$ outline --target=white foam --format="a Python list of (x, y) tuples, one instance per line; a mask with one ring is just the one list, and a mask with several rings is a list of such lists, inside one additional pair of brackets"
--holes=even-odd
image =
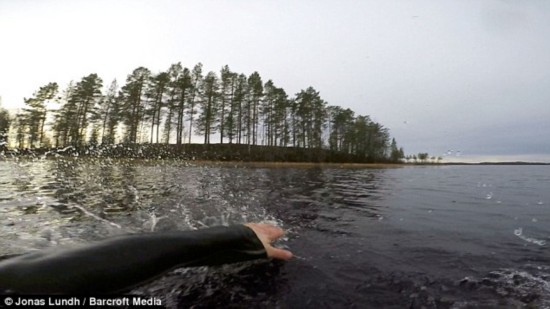
[(527, 242), (535, 244), (540, 246), (544, 246), (546, 245), (546, 241), (533, 238), (523, 235), (523, 230), (520, 226), (520, 228), (514, 230), (514, 235), (518, 236), (521, 239)]

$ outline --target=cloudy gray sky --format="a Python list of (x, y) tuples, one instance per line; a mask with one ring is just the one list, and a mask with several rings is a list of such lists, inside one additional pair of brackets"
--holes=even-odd
[(218, 71), (225, 63), (234, 71), (247, 74), (258, 71), (264, 80), (270, 79), (291, 94), (312, 85), (329, 104), (350, 108), (359, 114), (366, 114), (386, 126), (408, 154), (426, 152), (452, 160), (460, 153), (460, 160), (475, 158), (521, 158), (550, 161), (550, 1), (466, 1), (394, 1), (390, 0), (366, 1), (280, 0), (276, 1), (240, 0), (226, 1), (54, 0), (0, 0), (0, 94), (4, 108), (21, 106), (23, 97), (31, 96), (37, 88), (53, 80), (63, 86), (90, 73), (98, 73), (107, 84), (116, 77), (121, 83), (135, 67), (144, 66), (155, 72), (167, 69), (170, 64), (180, 61), (188, 68), (201, 61), (206, 70)]

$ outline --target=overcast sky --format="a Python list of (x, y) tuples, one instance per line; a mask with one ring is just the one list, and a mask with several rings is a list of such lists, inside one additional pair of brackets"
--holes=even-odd
[(366, 114), (387, 127), (407, 154), (423, 152), (452, 159), (459, 153), (461, 158), (513, 156), (550, 162), (550, 1), (444, 1), (440, 0), (424, 1), (342, 1), (251, 0), (215, 1), (63, 0), (0, 0), (0, 93), (3, 108), (21, 106), (23, 99), (48, 82), (57, 82), (64, 88), (70, 80), (78, 80), (91, 73), (97, 73), (107, 86), (114, 77), (123, 83), (127, 75), (138, 66), (144, 66), (155, 72), (167, 69), (171, 63), (180, 62), (189, 68), (202, 61), (205, 71), (218, 71), (225, 63), (234, 71), (247, 74), (258, 71), (265, 82), (269, 79), (292, 95), (312, 85), (329, 104), (352, 108), (357, 114)]

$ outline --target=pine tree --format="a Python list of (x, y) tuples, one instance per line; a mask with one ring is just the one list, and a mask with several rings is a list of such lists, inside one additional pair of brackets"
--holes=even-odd
[[(194, 98), (192, 103), (190, 97), (194, 94), (193, 82), (192, 78), (191, 73), (188, 68), (184, 68), (178, 78), (176, 83), (178, 91), (177, 104), (177, 144), (180, 145), (183, 143), (184, 131), (184, 116), (187, 109), (185, 103), (189, 101), (189, 107), (194, 106)], [(190, 111), (191, 115), (195, 112)], [(189, 132), (191, 137), (191, 130), (190, 132)]]
[(191, 143), (193, 128), (193, 124), (194, 116), (196, 112), (195, 107), (196, 109), (196, 96), (200, 95), (200, 91), (202, 80), (202, 63), (196, 64), (191, 73), (191, 94), (189, 97), (188, 103), (189, 125), (189, 143)]
[(401, 161), (404, 157), (404, 153), (403, 148), (398, 148), (397, 145), (395, 138), (392, 138), (391, 144), (390, 147), (390, 160), (393, 162), (397, 162)]
[[(159, 128), (160, 130), (160, 123), (162, 112), (162, 108), (166, 105), (165, 100), (165, 93), (167, 92), (168, 84), (170, 81), (170, 74), (166, 72), (162, 72), (151, 77), (147, 85), (146, 93), (146, 97), (149, 103), (145, 111), (145, 113), (151, 121), (150, 141), (151, 145), (154, 141), (154, 136), (156, 136), (156, 143), (159, 143), (160, 135)], [(156, 134), (155, 131), (155, 126), (156, 128)]]
[(233, 120), (232, 115), (228, 115), (229, 111), (231, 111), (231, 107), (233, 106), (233, 101), (235, 88), (235, 84), (236, 74), (232, 72), (226, 64), (221, 70), (220, 77), (220, 105), (218, 110), (219, 116), (220, 144), (223, 144), (224, 138), (227, 134), (226, 127), (227, 127), (226, 122), (228, 119), (231, 123)]
[(335, 151), (339, 151), (349, 153), (350, 151), (351, 140), (350, 139), (353, 123), (355, 118), (354, 113), (351, 109), (344, 109), (339, 106), (333, 106), (329, 109), (332, 111), (330, 120), (331, 124), (331, 129), (329, 135), (329, 149)]
[(263, 86), (264, 92), (262, 103), (260, 109), (260, 113), (263, 125), (264, 136), (263, 136), (262, 140), (266, 141), (266, 145), (273, 146), (274, 142), (274, 109), (276, 97), (276, 91), (277, 89), (274, 85), (272, 80), (268, 80)]
[(0, 151), (3, 149), (7, 148), (8, 142), (8, 133), (11, 123), (11, 119), (9, 114), (8, 111), (0, 106)]
[(287, 94), (283, 88), (278, 88), (276, 92), (276, 97), (274, 110), (275, 136), (275, 141), (279, 140), (278, 141), (278, 146), (288, 146), (290, 139), (290, 122), (289, 115), (291, 107), (291, 102), (288, 98)]
[(253, 72), (248, 79), (248, 99), (247, 106), (248, 110), (247, 117), (247, 138), (248, 144), (252, 143), (253, 145), (257, 144), (259, 117), (258, 118), (260, 102), (262, 98), (263, 94), (263, 87), (262, 80), (258, 72)]
[(102, 99), (97, 114), (97, 120), (101, 122), (101, 144), (113, 144), (115, 140), (115, 135), (116, 127), (119, 121), (119, 114), (120, 110), (118, 96), (117, 98), (118, 86), (118, 82), (114, 79), (107, 90), (105, 95)]
[(98, 77), (98, 75), (94, 73), (82, 78), (82, 80), (76, 84), (75, 88), (69, 99), (70, 105), (75, 108), (74, 119), (71, 123), (70, 131), (72, 144), (76, 147), (82, 146), (84, 143), (88, 128), (89, 122), (90, 122), (97, 118), (97, 106), (102, 97), (101, 91), (102, 85), (102, 79)]
[(28, 123), (28, 118), (23, 114), (20, 113), (15, 116), (14, 125), (14, 126), (16, 130), (16, 135), (15, 135), (17, 147), (17, 148), (23, 149), (25, 145), (25, 139), (26, 133), (28, 129), (29, 124)]
[(302, 91), (296, 95), (296, 101), (297, 107), (295, 112), (298, 120), (298, 137), (301, 147), (310, 148), (322, 148), (322, 134), (323, 128), (326, 118), (326, 102), (321, 99), (318, 92), (312, 87), (308, 87), (307, 89)]
[(138, 143), (138, 135), (143, 120), (145, 108), (145, 102), (144, 95), (147, 82), (151, 74), (150, 70), (143, 67), (139, 67), (132, 72), (127, 78), (126, 83), (122, 88), (121, 94), (122, 106), (122, 116), (127, 129), (125, 140), (130, 143)]
[(52, 128), (54, 132), (55, 143), (55, 147), (66, 146), (70, 143), (71, 129), (77, 127), (76, 120), (77, 120), (76, 113), (77, 108), (75, 102), (71, 101), (71, 98), (76, 90), (75, 84), (71, 81), (64, 91), (62, 97), (58, 98), (58, 102), (59, 102), (61, 106), (58, 110), (54, 112), (54, 119)]
[(264, 95), (261, 108), (261, 113), (263, 121), (266, 142), (268, 146), (285, 145), (288, 143), (288, 121), (287, 117), (289, 106), (288, 97), (284, 89), (276, 87), (273, 82), (270, 80), (264, 84)]
[[(170, 141), (175, 116), (177, 112), (178, 106), (178, 82), (182, 73), (182, 66), (180, 62), (177, 63), (171, 65), (168, 71), (169, 76), (169, 80), (167, 92), (168, 98), (166, 105), (168, 109), (168, 114), (165, 119), (164, 134), (163, 140), (167, 145)], [(179, 116), (178, 119), (179, 122)], [(178, 140), (178, 138), (175, 139)]]
[(27, 107), (23, 109), (24, 113), (22, 115), (28, 129), (28, 133), (29, 137), (28, 144), (29, 147), (43, 147), (44, 128), (47, 116), (47, 106), (49, 102), (54, 99), (58, 91), (58, 87), (57, 83), (51, 83), (39, 88), (38, 92), (35, 92), (33, 97), (23, 99)]
[(200, 102), (201, 108), (201, 113), (198, 119), (198, 127), (197, 134), (204, 134), (204, 144), (210, 144), (210, 136), (214, 133), (216, 126), (216, 116), (219, 105), (219, 82), (218, 78), (214, 72), (209, 72), (202, 83), (201, 98)]
[[(230, 81), (230, 89), (228, 101), (227, 103), (223, 103), (224, 106), (228, 104), (227, 110), (227, 114), (221, 116), (222, 120), (220, 124), (220, 137), (224, 137), (227, 136), (231, 145), (238, 134), (238, 129), (237, 125), (238, 121), (238, 112), (240, 107), (239, 104), (241, 103), (236, 100), (237, 94), (238, 89), (239, 77), (237, 73), (231, 73), (228, 78)], [(221, 108), (223, 109), (225, 114), (225, 108)], [(221, 139), (221, 143), (223, 142)]]
[(232, 113), (235, 118), (235, 124), (234, 128), (236, 132), (237, 143), (239, 144), (243, 143), (243, 139), (245, 135), (246, 130), (245, 124), (247, 123), (244, 118), (246, 117), (246, 107), (248, 106), (247, 93), (247, 77), (243, 74), (241, 74), (237, 77), (235, 91), (233, 101)]

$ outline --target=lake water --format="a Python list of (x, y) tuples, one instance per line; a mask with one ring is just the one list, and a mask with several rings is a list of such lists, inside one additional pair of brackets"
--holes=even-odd
[(323, 168), (258, 168), (222, 165), (194, 165), (186, 162), (60, 158), (44, 160), (0, 161), (0, 255), (26, 252), (52, 246), (84, 243), (123, 233), (194, 229), (208, 226), (256, 221), (275, 222), (289, 231), (279, 245), (290, 248), (297, 257), (289, 262), (260, 262), (209, 268), (179, 269), (148, 285), (137, 289), (132, 293), (161, 296), (169, 307), (185, 307), (378, 308), (466, 308), (523, 307), (550, 308), (550, 166), (425, 166), (377, 169)]

